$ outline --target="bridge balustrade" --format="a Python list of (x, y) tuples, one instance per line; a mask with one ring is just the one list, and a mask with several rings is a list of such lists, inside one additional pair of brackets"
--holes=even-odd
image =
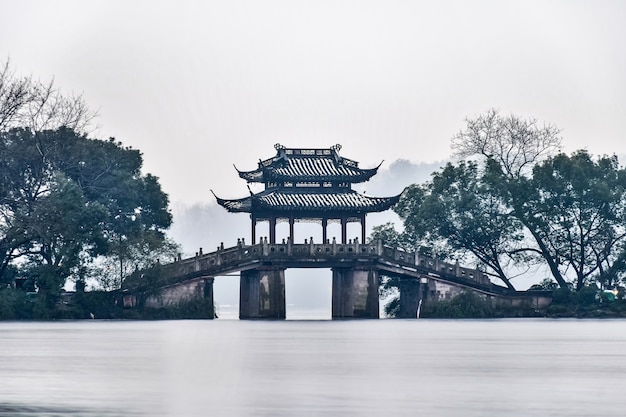
[[(380, 256), (379, 245), (354, 243), (350, 244), (311, 244), (274, 244), (260, 243), (252, 246), (239, 246), (223, 249), (219, 249), (215, 252), (199, 255), (162, 266), (165, 270), (170, 271), (176, 270), (180, 275), (188, 275), (200, 271), (209, 271), (239, 264), (240, 262), (264, 258), (318, 258), (347, 257), (368, 255), (375, 256)], [(405, 255), (410, 262), (410, 254), (401, 254), (398, 259), (405, 260)]]
[[(158, 266), (161, 276), (169, 282), (177, 282), (200, 274), (209, 276), (230, 270), (235, 270), (242, 265), (265, 259), (269, 260), (304, 261), (351, 259), (377, 259), (381, 258), (395, 262), (399, 265), (411, 267), (418, 266), (427, 272), (438, 273), (487, 285), (491, 283), (488, 277), (482, 271), (461, 267), (457, 264), (451, 264), (414, 252), (407, 252), (395, 247), (387, 247), (378, 242), (374, 244), (365, 244), (357, 242), (345, 244), (332, 243), (316, 244), (312, 242), (301, 244), (293, 244), (288, 241), (281, 244), (269, 244), (265, 242), (247, 246), (239, 244), (230, 248), (219, 247), (217, 251), (206, 254), (198, 254), (194, 257), (176, 261), (172, 263)], [(128, 281), (129, 286), (141, 286), (141, 278)]]
[(458, 278), (470, 280), (486, 285), (491, 284), (491, 281), (485, 273), (477, 269), (473, 269), (461, 267), (457, 264), (453, 264), (442, 262), (438, 259), (419, 254), (416, 254), (416, 264), (424, 268), (433, 270), (435, 272), (440, 272), (445, 274), (454, 276)]

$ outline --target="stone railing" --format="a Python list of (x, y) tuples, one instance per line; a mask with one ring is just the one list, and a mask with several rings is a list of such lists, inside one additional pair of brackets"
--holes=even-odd
[(383, 261), (426, 274), (436, 278), (454, 277), (464, 281), (472, 281), (484, 286), (492, 284), (487, 275), (480, 270), (461, 267), (458, 263), (452, 264), (414, 252), (407, 252), (400, 249), (383, 246), (380, 241), (374, 244), (362, 244), (357, 241), (345, 244), (335, 242), (322, 244), (310, 242), (302, 244), (294, 244), (290, 242), (274, 244), (264, 242), (253, 245), (244, 245), (240, 239), (237, 246), (226, 248), (221, 246), (214, 252), (203, 254), (201, 249), (193, 258), (179, 259), (172, 263), (159, 265), (149, 270), (140, 271), (126, 281), (125, 288), (136, 288), (144, 285), (148, 276), (154, 285), (178, 282), (200, 276), (213, 276), (242, 269), (260, 262), (284, 262), (288, 268), (290, 263), (305, 264), (318, 264), (324, 261), (329, 263), (356, 260)]

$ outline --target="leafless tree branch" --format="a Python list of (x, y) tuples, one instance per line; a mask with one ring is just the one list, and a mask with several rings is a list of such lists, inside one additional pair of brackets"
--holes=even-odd
[(537, 163), (560, 150), (561, 146), (560, 130), (553, 125), (545, 124), (540, 127), (535, 119), (522, 119), (514, 115), (502, 117), (496, 109), (490, 109), (484, 114), (472, 119), (466, 119), (467, 127), (453, 137), (451, 146), (456, 157), (463, 158), (477, 155), (493, 159), (498, 162), (507, 176), (516, 178), (526, 173)]
[(28, 128), (34, 131), (52, 130), (62, 127), (68, 127), (79, 133), (88, 133), (92, 123), (97, 116), (97, 112), (90, 110), (82, 95), (64, 95), (55, 87), (54, 79), (47, 83), (33, 80), (31, 76), (25, 77), (18, 77), (11, 68), (10, 61), (6, 60), (4, 64), (0, 66), (0, 131), (16, 127)]

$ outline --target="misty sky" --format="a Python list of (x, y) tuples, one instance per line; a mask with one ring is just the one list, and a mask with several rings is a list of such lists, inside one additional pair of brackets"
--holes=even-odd
[(450, 137), (464, 126), (464, 119), (494, 108), (552, 123), (562, 128), (566, 152), (585, 147), (593, 153), (624, 153), (623, 133), (626, 121), (626, 56), (623, 45), (626, 34), (626, 1), (246, 1), (32, 1), (0, 0), (0, 60), (9, 57), (16, 71), (46, 81), (52, 78), (63, 92), (82, 93), (91, 107), (99, 110), (97, 138), (113, 137), (144, 152), (145, 170), (158, 176), (174, 204), (214, 203), (209, 188), (228, 198), (245, 196), (248, 190), (233, 168), (254, 169), (258, 159), (273, 156), (275, 142), (291, 147), (327, 147), (340, 142), (343, 155), (361, 162), (362, 167), (372, 167), (385, 160), (384, 169), (399, 157), (415, 162), (443, 161), (450, 156)]

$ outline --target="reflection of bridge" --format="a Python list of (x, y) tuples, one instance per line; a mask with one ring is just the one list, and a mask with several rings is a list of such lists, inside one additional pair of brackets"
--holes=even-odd
[(129, 278), (125, 284), (126, 289), (136, 294), (147, 290), (140, 283), (150, 283), (151, 287), (161, 288), (159, 297), (152, 295), (144, 299), (147, 305), (160, 306), (200, 294), (213, 300), (212, 286), (214, 277), (234, 273), (240, 273), (240, 309), (239, 314), (241, 319), (263, 318), (285, 318), (285, 287), (284, 270), (290, 268), (332, 268), (332, 318), (360, 317), (365, 318), (379, 318), (379, 302), (378, 291), (380, 275), (392, 276), (400, 278), (400, 317), (415, 317), (419, 300), (428, 298), (429, 285), (432, 290), (433, 283), (445, 283), (458, 287), (463, 287), (491, 296), (505, 296), (516, 294), (504, 287), (493, 284), (483, 272), (447, 263), (415, 253), (411, 253), (377, 244), (339, 243), (316, 244), (312, 243), (294, 244), (289, 242), (280, 244), (261, 243), (254, 245), (239, 244), (231, 248), (220, 248), (216, 251), (167, 264), (145, 271), (142, 276)]

